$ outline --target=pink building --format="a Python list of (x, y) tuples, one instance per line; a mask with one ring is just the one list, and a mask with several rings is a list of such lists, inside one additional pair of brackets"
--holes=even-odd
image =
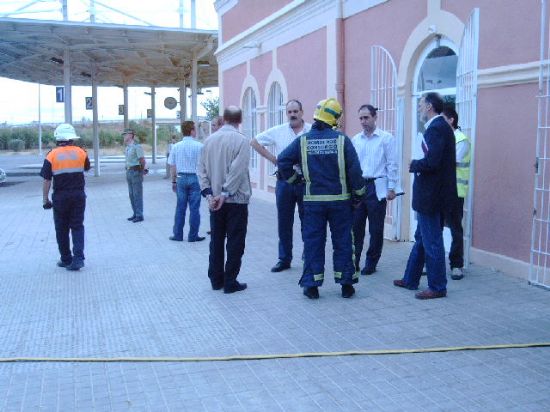
[[(493, 267), (518, 276), (527, 277), (531, 269), (533, 283), (550, 285), (549, 205), (550, 195), (543, 190), (534, 196), (535, 185), (545, 189), (550, 179), (550, 164), (546, 161), (543, 175), (547, 183), (535, 183), (534, 165), (537, 154), (537, 121), (537, 95), (539, 91), (541, 20), (541, 0), (291, 0), (217, 0), (215, 5), (220, 19), (219, 47), (217, 53), (222, 106), (234, 104), (244, 108), (243, 132), (250, 136), (285, 121), (284, 103), (293, 97), (303, 102), (306, 121), (311, 121), (316, 102), (327, 97), (336, 97), (344, 106), (345, 132), (351, 136), (361, 130), (356, 114), (360, 104), (371, 103), (380, 108), (378, 125), (394, 134), (399, 146), (402, 186), (407, 194), (389, 206), (386, 230), (387, 238), (406, 241), (412, 239), (416, 223), (410, 205), (411, 177), (407, 171), (409, 161), (419, 154), (418, 134), (423, 131), (416, 114), (417, 99), (426, 91), (436, 91), (457, 104), (462, 129), (472, 140), (471, 186), (465, 209), (465, 234), (466, 256), (470, 262)], [(254, 153), (250, 165), (257, 196), (271, 197), (275, 183), (270, 165)], [(532, 223), (534, 206), (538, 207), (539, 225)]]

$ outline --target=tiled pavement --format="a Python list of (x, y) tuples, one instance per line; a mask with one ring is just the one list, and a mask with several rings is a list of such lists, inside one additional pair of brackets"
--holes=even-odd
[[(76, 274), (56, 267), (57, 253), (52, 213), (41, 209), (41, 178), (30, 177), (0, 190), (0, 357), (107, 357), (218, 356), (244, 354), (267, 354), (395, 348), (414, 348), (550, 341), (550, 292), (484, 267), (473, 266), (463, 281), (449, 281), (448, 299), (417, 301), (413, 292), (393, 287), (390, 280), (400, 277), (411, 245), (407, 243), (386, 243), (377, 274), (361, 278), (354, 299), (341, 299), (339, 287), (331, 281), (330, 251), (327, 247), (327, 276), (319, 301), (306, 300), (297, 284), (302, 268), (298, 258), (291, 270), (273, 275), (268, 269), (275, 263), (277, 247), (275, 205), (256, 198), (251, 202), (247, 246), (239, 279), (249, 284), (247, 291), (230, 295), (210, 290), (207, 277), (208, 243), (169, 242), (175, 203), (169, 182), (156, 173), (145, 178), (145, 222), (136, 225), (125, 220), (131, 214), (124, 175), (109, 165), (100, 178), (87, 178), (86, 245), (86, 267)], [(42, 410), (247, 411), (550, 411), (550, 347), (489, 351), (193, 363), (0, 363), (0, 410), (13, 411)], [(203, 203), (201, 235), (209, 229), (207, 212)], [(294, 255), (301, 256), (301, 243), (297, 242)]]

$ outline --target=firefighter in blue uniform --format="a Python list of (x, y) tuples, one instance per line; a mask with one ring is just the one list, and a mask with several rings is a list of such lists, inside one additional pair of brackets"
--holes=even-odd
[[(84, 216), (86, 200), (84, 189), (85, 181), (83, 172), (90, 169), (90, 163), (86, 151), (73, 144), (73, 140), (78, 139), (74, 127), (69, 124), (60, 124), (54, 132), (57, 146), (48, 153), (44, 161), (40, 174), (43, 178), (43, 209), (53, 209), (53, 214), (58, 247), (61, 257), (57, 265), (68, 270), (77, 271), (84, 266)], [(49, 192), (53, 182), (53, 188), (52, 201), (49, 200)], [(73, 249), (71, 254), (69, 233), (72, 235)]]
[(289, 183), (295, 182), (298, 177), (293, 168), (294, 164), (300, 164), (305, 181), (303, 234), (304, 248), (304, 268), (300, 284), (304, 289), (303, 294), (311, 299), (319, 298), (318, 287), (322, 285), (324, 278), (326, 231), (327, 221), (330, 228), (333, 247), (334, 280), (341, 285), (342, 297), (351, 298), (355, 292), (353, 285), (358, 282), (358, 276), (353, 261), (352, 224), (352, 203), (359, 201), (365, 194), (364, 182), (358, 156), (349, 138), (338, 131), (333, 129), (342, 113), (342, 108), (336, 99), (330, 98), (319, 102), (314, 114), (314, 123), (310, 131), (295, 139), (278, 157), (278, 170)]

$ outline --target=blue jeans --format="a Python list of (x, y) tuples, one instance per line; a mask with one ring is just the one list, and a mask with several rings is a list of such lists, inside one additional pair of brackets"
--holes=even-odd
[(133, 216), (137, 218), (143, 218), (143, 175), (141, 171), (135, 170), (127, 170), (126, 173), (127, 180), (130, 200), (133, 212)]
[(302, 228), (303, 212), (303, 184), (290, 184), (283, 180), (277, 180), (275, 189), (278, 220), (279, 252), (279, 260), (288, 264), (292, 261), (293, 235), (293, 227), (296, 205), (298, 205), (298, 212), (300, 219), (300, 223)]
[(446, 291), (447, 277), (446, 279), (445, 257), (440, 214), (429, 214), (417, 213), (418, 224), (415, 234), (415, 243), (411, 251), (407, 264), (403, 280), (408, 287), (417, 288), (421, 277), (424, 264), (426, 261), (426, 267), (429, 289), (436, 291)]
[(304, 223), (303, 227), (304, 257), (303, 275), (299, 283), (303, 287), (321, 286), (324, 280), (325, 258), (325, 248), (327, 232), (327, 222), (330, 228), (333, 250), (333, 265), (335, 282), (344, 285), (350, 285), (358, 282), (358, 275), (355, 271), (353, 259), (352, 220), (352, 210), (351, 201), (304, 202)]
[(183, 230), (185, 223), (185, 219), (187, 206), (189, 203), (189, 226), (188, 241), (193, 241), (197, 240), (200, 223), (200, 215), (199, 211), (201, 199), (200, 188), (196, 174), (183, 174), (177, 176), (177, 202), (174, 221), (173, 234), (176, 239), (183, 240)]
[(384, 224), (386, 209), (387, 199), (379, 200), (377, 196), (374, 181), (367, 182), (367, 187), (366, 197), (354, 211), (354, 221), (353, 226), (356, 270), (359, 270), (361, 256), (363, 248), (367, 217), (369, 222), (369, 235), (370, 233), (369, 247), (366, 254), (365, 268), (375, 269), (381, 256), (383, 246)]

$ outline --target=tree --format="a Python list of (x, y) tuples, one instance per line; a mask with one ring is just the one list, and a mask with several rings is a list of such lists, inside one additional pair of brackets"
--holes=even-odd
[(201, 102), (201, 106), (205, 109), (207, 113), (206, 116), (208, 120), (211, 120), (218, 116), (219, 116), (219, 97), (214, 97), (216, 98), (211, 98), (204, 100), (206, 101)]

